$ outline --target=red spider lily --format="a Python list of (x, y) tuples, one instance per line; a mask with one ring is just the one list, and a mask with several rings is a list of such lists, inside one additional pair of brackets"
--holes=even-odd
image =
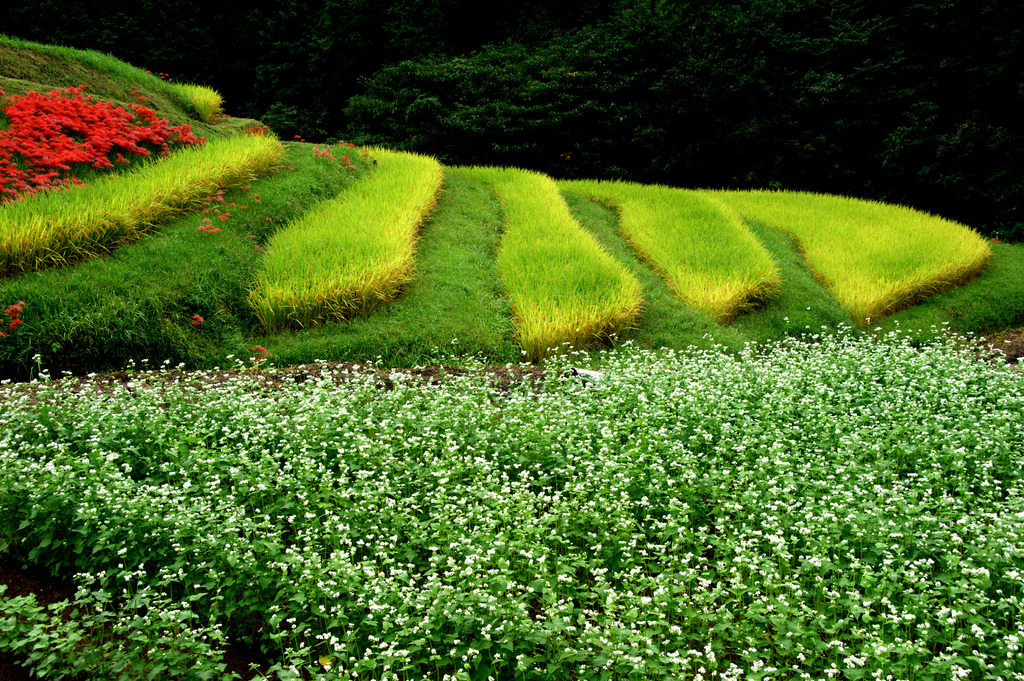
[(19, 302), (9, 306), (4, 310), (4, 314), (8, 316), (10, 320), (6, 331), (0, 331), (0, 337), (7, 335), (16, 329), (20, 325), (24, 323), (20, 316), (25, 306), (24, 300)]
[(198, 326), (204, 322), (204, 318), (202, 316), (198, 314), (194, 314), (192, 317), (193, 321), (192, 320), (192, 325)]
[(95, 102), (83, 93), (84, 86), (52, 91), (45, 95), (35, 92), (6, 98), (0, 107), (8, 122), (8, 128), (0, 131), (0, 203), (45, 190), (81, 183), (66, 177), (73, 164), (85, 164), (100, 169), (114, 167), (114, 163), (128, 163), (125, 155), (148, 156), (152, 154), (150, 147), (155, 147), (160, 156), (169, 155), (171, 144), (202, 144), (206, 138), (196, 138), (187, 125), (171, 127), (166, 120), (158, 119), (154, 111), (137, 104), (129, 105), (131, 111), (110, 102)]

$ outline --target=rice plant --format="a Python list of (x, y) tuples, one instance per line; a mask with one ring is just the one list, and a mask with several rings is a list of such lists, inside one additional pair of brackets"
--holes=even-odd
[(984, 268), (991, 254), (991, 248), (976, 232), (961, 224), (906, 207), (845, 197), (798, 192), (751, 191), (747, 192), (718, 191), (708, 193), (736, 209), (744, 218), (790, 233), (797, 239), (809, 265), (824, 285), (858, 325), (915, 303), (946, 288), (965, 282)]
[(311, 212), (281, 229), (269, 240), (261, 271), (249, 300), (266, 331), (273, 332), (289, 327), (305, 328), (329, 321), (343, 321), (354, 315), (366, 312), (398, 295), (401, 286), (413, 276), (415, 244), (418, 229), (433, 206), (442, 183), (443, 172), (440, 164), (431, 157), (379, 149), (372, 152), (379, 166), (377, 171), (334, 200), (321, 203)]
[(66, 265), (103, 254), (136, 240), (173, 215), (201, 206), (204, 199), (223, 186), (245, 182), (265, 173), (275, 165), (283, 150), (276, 137), (243, 136), (211, 140), (203, 145), (182, 149), (165, 158), (134, 168), (123, 174), (100, 177), (87, 186), (36, 194), (0, 208), (0, 278), (24, 271)]
[(543, 174), (517, 169), (475, 168), (475, 175), (493, 186), (504, 207), (506, 223), (498, 258), (502, 281), (512, 304), (518, 339), (526, 355), (532, 359), (543, 357), (551, 349), (566, 343), (574, 347), (585, 347), (604, 337), (628, 328), (639, 313), (642, 302), (639, 283), (625, 268), (611, 257), (571, 216), (554, 180)]
[(663, 276), (668, 286), (681, 301), (719, 321), (731, 320), (741, 310), (756, 301), (769, 298), (781, 285), (778, 269), (766, 249), (742, 222), (738, 215), (706, 194), (663, 186), (588, 180), (577, 180), (558, 183), (563, 190), (579, 193), (613, 207), (619, 214), (622, 232), (638, 253)]
[(176, 88), (184, 92), (200, 120), (206, 123), (212, 123), (219, 119), (222, 113), (223, 99), (220, 93), (206, 86), (194, 84), (182, 84), (175, 84)]

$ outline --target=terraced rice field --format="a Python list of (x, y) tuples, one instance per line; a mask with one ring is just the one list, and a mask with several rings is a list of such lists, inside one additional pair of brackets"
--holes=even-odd
[(710, 194), (733, 208), (745, 218), (791, 234), (797, 239), (810, 267), (856, 323), (863, 324), (969, 279), (983, 269), (991, 255), (991, 249), (979, 235), (963, 225), (904, 207), (844, 197), (794, 192), (714, 192)]
[[(657, 272), (677, 299), (721, 325), (753, 307), (769, 305), (782, 286), (778, 264), (750, 227), (751, 222), (785, 231), (796, 239), (811, 271), (858, 325), (974, 276), (990, 258), (989, 246), (966, 227), (904, 209), (841, 198), (792, 193), (714, 192), (580, 180), (562, 183), (561, 188), (613, 207), (623, 236), (644, 263)], [(259, 254), (258, 270), (248, 286), (248, 302), (265, 335), (311, 328), (368, 314), (396, 297), (415, 276), (417, 238), (441, 190), (444, 171), (437, 160), (374, 149), (376, 172), (283, 225), (249, 234)], [(552, 178), (518, 169), (474, 168), (466, 172), (495, 192), (504, 220), (495, 262), (513, 316), (515, 338), (529, 359), (540, 359), (557, 348), (582, 348), (632, 332), (645, 306), (638, 280), (574, 218)], [(262, 128), (250, 128), (250, 134), (215, 138), (206, 146), (181, 152), (128, 173), (95, 179), (80, 190), (32, 195), (0, 210), (0, 278), (35, 269), (69, 265), (123, 248), (173, 216), (201, 207), (211, 196), (265, 174), (279, 160), (284, 147)], [(222, 101), (210, 88), (161, 84), (161, 91), (207, 123), (218, 119)], [(314, 155), (340, 163), (344, 172), (357, 170), (351, 160), (314, 147)], [(199, 312), (192, 315), (194, 325), (206, 318)]]
[(265, 329), (272, 332), (290, 327), (306, 328), (332, 320), (341, 321), (365, 312), (395, 297), (404, 283), (413, 275), (416, 234), (435, 202), (442, 180), (441, 165), (430, 157), (375, 149), (372, 153), (378, 165), (376, 172), (336, 199), (322, 203), (314, 210), (278, 231), (270, 241), (250, 300)]
[[(659, 273), (677, 299), (719, 324), (727, 324), (752, 306), (768, 306), (781, 285), (778, 267), (749, 224), (771, 225), (794, 237), (812, 272), (856, 323), (862, 323), (969, 278), (987, 263), (990, 246), (964, 226), (903, 208), (843, 198), (790, 193), (714, 192), (592, 181), (555, 182), (544, 175), (515, 169), (473, 168), (463, 172), (494, 191), (504, 217), (496, 263), (514, 318), (515, 337), (527, 357), (539, 360), (555, 348), (592, 346), (618, 334), (628, 336), (645, 304), (637, 280), (570, 215), (559, 188), (615, 208), (622, 234), (643, 261)], [(415, 276), (416, 242), (441, 189), (444, 171), (434, 159), (375, 149), (376, 172), (273, 232), (259, 256), (259, 267), (248, 300), (267, 335), (289, 329), (306, 329), (370, 313), (396, 297)], [(81, 191), (41, 194), (5, 207), (0, 212), (0, 261), (7, 276), (24, 270), (79, 261), (129, 244), (176, 212), (187, 211), (220, 186), (251, 180), (277, 162), (283, 148), (273, 137), (246, 135), (217, 139), (126, 175), (100, 179)]]
[(563, 344), (583, 348), (613, 333), (625, 330), (639, 312), (642, 302), (637, 281), (599, 245), (572, 217), (553, 180), (541, 174), (515, 169), (480, 168), (472, 170), (476, 176), (494, 188), (504, 207), (506, 224), (498, 257), (499, 269), (515, 315), (517, 336), (529, 358), (537, 359)]
[(737, 214), (706, 193), (668, 187), (630, 183), (576, 180), (559, 182), (559, 186), (565, 191), (575, 192), (613, 207), (619, 215), (622, 232), (633, 246), (665, 279), (668, 286), (680, 300), (719, 321), (727, 321), (755, 302), (770, 298), (780, 285), (778, 269), (766, 249), (743, 223)]
[[(0, 45), (12, 74), (2, 85), (20, 93), (41, 77), (82, 77), (101, 95), (119, 103), (136, 96), (210, 134), (210, 143), (114, 177), (92, 177), (85, 188), (29, 197), (0, 209), (0, 305), (27, 303), (18, 320), (8, 319), (0, 361), (7, 375), (25, 375), (53, 361), (67, 365), (71, 346), (84, 348), (80, 367), (104, 366), (146, 353), (198, 366), (218, 363), (259, 346), (263, 360), (275, 356), (269, 345), (295, 360), (316, 353), (346, 359), (362, 358), (394, 337), (398, 356), (410, 356), (401, 346), (409, 328), (436, 326), (429, 309), (459, 309), (458, 300), (480, 299), (461, 308), (484, 310), (477, 321), (453, 315), (444, 325), (455, 344), (461, 328), (471, 338), (489, 338), (499, 328), (508, 338), (477, 347), (496, 362), (509, 359), (504, 346), (514, 340), (528, 359), (541, 359), (553, 350), (606, 344), (632, 337), (651, 343), (685, 346), (709, 337), (738, 349), (750, 336), (765, 339), (847, 320), (860, 326), (968, 281), (989, 265), (993, 248), (967, 227), (907, 209), (844, 198), (796, 193), (706, 191), (581, 180), (560, 183), (530, 171), (494, 168), (459, 169), (454, 184), (472, 189), (474, 206), (446, 205), (443, 221), (484, 214), (495, 217), (495, 228), (464, 230), (480, 241), (455, 247), (497, 271), (498, 291), (483, 290), (479, 278), (451, 272), (437, 279), (443, 254), (431, 250), (430, 277), (416, 293), (418, 301), (443, 294), (445, 301), (392, 315), (389, 307), (417, 280), (418, 240), (435, 227), (432, 209), (443, 196), (444, 169), (433, 159), (374, 149), (375, 167), (344, 142), (335, 150), (345, 162), (313, 147), (315, 164), (296, 156), (306, 147), (289, 142), (289, 162), (280, 163), (284, 147), (256, 122), (235, 122), (221, 115), (222, 99), (207, 87), (168, 83), (105, 55), (1, 39)], [(1001, 311), (977, 317), (990, 326), (1017, 321), (1016, 250), (1000, 245), (983, 290), (999, 290)], [(617, 217), (616, 231), (629, 247), (613, 255), (571, 212), (559, 190), (612, 207)], [(262, 187), (243, 189), (274, 168), (290, 173), (299, 164), (296, 182), (311, 189), (306, 197), (284, 191), (253, 211)], [(146, 302), (97, 297), (89, 277), (152, 281)], [(225, 224), (193, 226), (209, 238), (186, 237), (184, 221), (226, 191), (242, 207), (217, 215)], [(110, 255), (76, 277), (63, 270)], [(788, 255), (780, 233), (792, 239), (802, 259)], [(177, 257), (178, 270), (147, 271)], [(664, 305), (660, 286), (684, 306)], [(55, 271), (38, 279), (19, 274), (39, 269)], [(356, 317), (384, 320), (368, 326), (349, 323)], [(64, 71), (38, 66), (61, 60), (68, 64)], [(110, 319), (137, 320), (112, 331)], [(313, 329), (325, 329), (316, 342), (303, 341)], [(483, 204), (488, 191), (495, 201), (494, 211)], [(265, 186), (287, 185), (279, 176)], [(124, 350), (110, 353), (115, 338)], [(455, 238), (447, 224), (436, 228)]]

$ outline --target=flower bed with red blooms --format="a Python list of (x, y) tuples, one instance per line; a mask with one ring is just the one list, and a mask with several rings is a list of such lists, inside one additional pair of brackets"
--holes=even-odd
[(8, 96), (1, 107), (8, 122), (8, 129), (0, 131), (0, 204), (40, 191), (80, 183), (77, 177), (70, 175), (74, 163), (99, 169), (112, 168), (115, 163), (129, 163), (125, 155), (150, 156), (154, 150), (161, 156), (169, 154), (172, 144), (191, 145), (204, 143), (206, 138), (196, 138), (188, 125), (170, 126), (167, 120), (159, 119), (153, 110), (137, 104), (129, 105), (131, 111), (110, 102), (95, 102), (83, 93), (84, 85), (43, 94), (31, 92), (23, 96)]

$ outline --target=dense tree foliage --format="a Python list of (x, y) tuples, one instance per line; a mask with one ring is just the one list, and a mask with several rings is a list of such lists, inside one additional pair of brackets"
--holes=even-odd
[(66, 0), (40, 0), (4, 10), (0, 30), (11, 35), (101, 49), (138, 64), (218, 87), (235, 113), (258, 117), (286, 136), (355, 138), (433, 153), (448, 162), (521, 165), (563, 176), (615, 177), (688, 186), (777, 187), (841, 193), (904, 203), (964, 221), (998, 238), (1024, 239), (1024, 6), (1016, 0), (663, 0), (614, 0), (483, 4), (466, 0), (335, 0), (278, 2), (258, 7), (227, 0), (214, 7), (186, 0), (134, 3), (129, 10)]

